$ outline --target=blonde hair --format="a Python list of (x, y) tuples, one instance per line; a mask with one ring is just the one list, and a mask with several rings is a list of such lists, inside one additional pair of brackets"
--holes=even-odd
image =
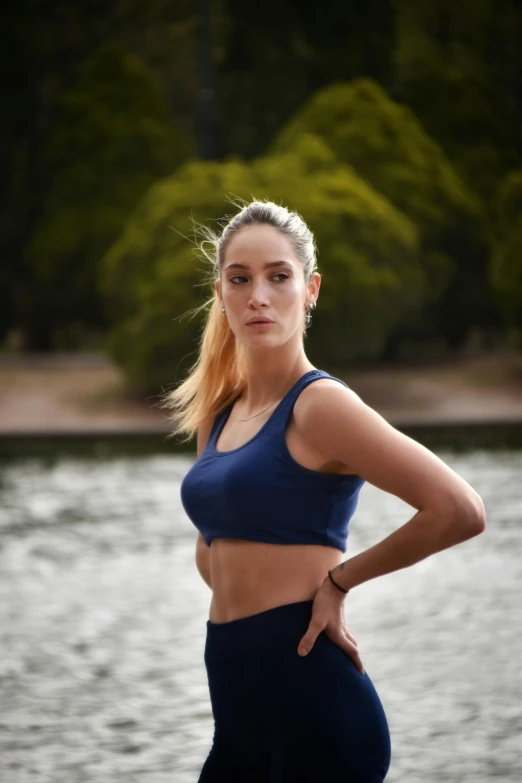
[[(194, 314), (204, 310), (208, 310), (200, 342), (198, 358), (190, 369), (187, 377), (174, 389), (167, 392), (160, 401), (160, 407), (172, 410), (169, 418), (173, 425), (170, 437), (186, 433), (181, 442), (189, 441), (203, 422), (214, 417), (244, 390), (246, 383), (246, 365), (243, 347), (236, 339), (222, 311), (222, 305), (214, 285), (212, 297), (190, 312)], [(225, 224), (220, 235), (204, 225), (196, 226), (196, 231), (202, 234), (203, 238), (198, 244), (199, 249), (212, 266), (211, 284), (219, 278), (226, 250), (233, 235), (246, 226), (266, 224), (272, 226), (291, 238), (297, 258), (302, 262), (306, 285), (310, 282), (312, 274), (317, 268), (315, 240), (313, 234), (299, 214), (269, 201), (254, 200), (250, 203), (238, 199), (234, 204), (241, 207), (240, 211)], [(213, 247), (210, 252), (205, 247), (208, 243)]]

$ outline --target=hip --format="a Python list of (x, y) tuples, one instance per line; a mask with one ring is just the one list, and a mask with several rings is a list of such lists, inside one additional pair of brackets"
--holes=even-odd
[(390, 762), (391, 748), (389, 729), (383, 705), (368, 671), (362, 676), (351, 658), (322, 631), (307, 657), (297, 655), (297, 646), (310, 621), (313, 599), (283, 605), (223, 624), (207, 621), (205, 660), (217, 738), (228, 746), (251, 746), (250, 751), (261, 758), (267, 748), (271, 754), (284, 748), (313, 747), (319, 759), (336, 758), (337, 769), (350, 768), (355, 764), (375, 767), (377, 779), (383, 779)]

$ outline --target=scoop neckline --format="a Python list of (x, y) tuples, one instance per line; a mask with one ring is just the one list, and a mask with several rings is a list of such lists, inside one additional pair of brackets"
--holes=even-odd
[(220, 456), (225, 456), (235, 453), (249, 445), (262, 433), (285, 402), (291, 393), (302, 380), (313, 373), (322, 372), (317, 367), (308, 371), (299, 378), (295, 382), (281, 399), (275, 409), (262, 426), (248, 441), (232, 450), (222, 451), (218, 450), (216, 446), (221, 433), (230, 416), (232, 408), (237, 398), (236, 398), (224, 409), (226, 414), (218, 427), (210, 445), (214, 454)]

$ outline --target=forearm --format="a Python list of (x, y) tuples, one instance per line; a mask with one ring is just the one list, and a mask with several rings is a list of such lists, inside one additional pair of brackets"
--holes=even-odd
[(342, 587), (348, 590), (374, 578), (412, 565), (435, 553), (460, 543), (480, 533), (485, 527), (480, 515), (448, 515), (442, 520), (439, 513), (431, 510), (423, 510), (416, 513), (413, 518), (380, 542), (361, 553), (341, 563), (331, 571), (335, 579)]

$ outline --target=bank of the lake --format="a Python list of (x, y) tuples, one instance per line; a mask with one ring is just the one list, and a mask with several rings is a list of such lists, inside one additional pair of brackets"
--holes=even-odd
[[(0, 438), (95, 436), (159, 436), (167, 433), (169, 427), (165, 412), (158, 407), (160, 392), (138, 400), (125, 392), (123, 378), (118, 368), (103, 354), (0, 355)], [(522, 424), (522, 355), (515, 352), (499, 352), (413, 364), (381, 364), (368, 367), (328, 371), (341, 378), (359, 394), (363, 400), (394, 425), (402, 428), (465, 425)]]

